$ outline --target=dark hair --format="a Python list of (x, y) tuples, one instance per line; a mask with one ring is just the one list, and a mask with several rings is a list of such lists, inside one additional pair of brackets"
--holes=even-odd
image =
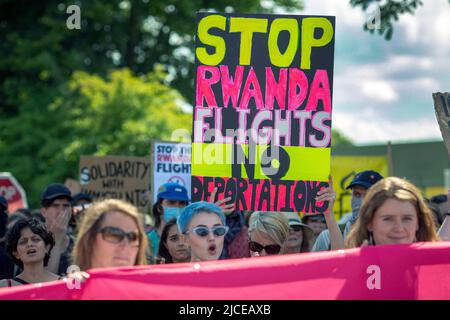
[(31, 217), (32, 210), (25, 208), (20, 208), (15, 211), (16, 212), (18, 212), (22, 214), (27, 218), (31, 218), (32, 216)]
[(168, 221), (165, 225), (162, 231), (161, 237), (159, 245), (158, 254), (160, 258), (164, 258), (165, 259), (165, 263), (173, 263), (173, 260), (165, 244), (166, 244), (169, 233), (170, 228), (175, 225), (178, 229), (177, 225), (177, 221), (176, 218), (173, 218)]
[[(160, 199), (153, 205), (152, 209), (152, 213), (154, 220), (155, 228), (159, 228), (159, 227), (161, 223), (161, 216), (162, 212), (161, 211), (163, 210), (162, 207), (162, 199)], [(157, 210), (162, 210), (160, 211), (159, 211)]]
[(29, 219), (22, 219), (16, 222), (12, 228), (8, 232), (6, 236), (6, 250), (13, 260), (16, 265), (23, 269), (23, 262), (15, 257), (13, 253), (17, 251), (18, 242), (21, 236), (21, 231), (26, 228), (28, 228), (35, 234), (41, 237), (44, 242), (46, 246), (50, 244), (50, 249), (46, 254), (44, 258), (44, 267), (46, 267), (50, 258), (50, 253), (55, 243), (54, 237), (50, 231), (48, 231), (46, 224), (35, 218), (31, 218)]
[(41, 213), (39, 210), (33, 210), (31, 214), (31, 218), (34, 218), (39, 220), (44, 223), (46, 222), (45, 218)]
[(72, 205), (71, 198), (67, 197), (69, 196), (62, 195), (51, 199), (46, 199), (42, 200), (42, 207), (46, 208), (50, 207), (53, 203), (55, 201), (61, 199), (67, 199), (69, 201), (70, 205)]
[(424, 200), (427, 206), (431, 211), (436, 218), (437, 221), (439, 225), (436, 227), (439, 228), (442, 224), (444, 219), (442, 215), (438, 206), (438, 204), (434, 203), (429, 199), (428, 198), (424, 198)]

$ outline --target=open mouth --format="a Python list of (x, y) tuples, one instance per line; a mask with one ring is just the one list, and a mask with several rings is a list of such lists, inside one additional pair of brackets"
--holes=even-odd
[(36, 254), (37, 253), (36, 249), (30, 249), (28, 250), (27, 250), (26, 254), (27, 252), (27, 256), (28, 255)]
[(215, 255), (216, 253), (216, 244), (212, 244), (208, 247), (208, 251), (210, 255)]

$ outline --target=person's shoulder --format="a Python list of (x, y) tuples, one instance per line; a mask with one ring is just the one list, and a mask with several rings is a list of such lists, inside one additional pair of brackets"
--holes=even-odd
[(8, 287), (8, 279), (3, 279), (1, 280), (0, 281), (0, 287)]
[(321, 238), (319, 239), (324, 239), (325, 237), (325, 239), (329, 238), (329, 229), (326, 229), (324, 230), (319, 234), (318, 239)]

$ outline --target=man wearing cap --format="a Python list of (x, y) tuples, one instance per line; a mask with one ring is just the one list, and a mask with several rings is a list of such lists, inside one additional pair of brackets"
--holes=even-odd
[(70, 190), (65, 185), (57, 183), (49, 184), (41, 195), (41, 214), (45, 219), (47, 226), (52, 233), (55, 239), (55, 245), (52, 249), (48, 266), (48, 270), (54, 273), (61, 275), (65, 274), (69, 265), (71, 251), (74, 244), (74, 239), (68, 232), (68, 224), (72, 215), (71, 203), (72, 199)]
[[(346, 189), (352, 189), (352, 197), (351, 202), (352, 214), (350, 219), (345, 225), (343, 233), (344, 240), (353, 225), (356, 221), (358, 217), (360, 208), (365, 195), (370, 187), (384, 178), (378, 172), (371, 170), (367, 170), (356, 174), (354, 178), (351, 182)], [(324, 230), (319, 236), (316, 240), (312, 251), (325, 251), (330, 250), (331, 246), (330, 239), (330, 235), (328, 230)]]

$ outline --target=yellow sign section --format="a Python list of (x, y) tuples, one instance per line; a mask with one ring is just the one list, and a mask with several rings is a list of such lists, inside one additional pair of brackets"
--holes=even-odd
[(191, 174), (194, 176), (226, 177), (232, 177), (232, 152), (233, 144), (205, 143), (192, 143), (192, 155)]
[[(328, 148), (317, 148), (286, 146), (272, 149), (272, 155), (267, 149), (271, 146), (265, 145), (257, 145), (254, 154), (249, 154), (249, 150), (248, 145), (236, 145), (237, 150), (236, 163), (239, 163), (241, 167), (241, 178), (248, 178), (252, 173), (255, 179), (268, 179), (279, 171), (284, 173), (281, 180), (286, 180), (299, 181), (297, 180), (327, 181), (330, 170), (330, 156), (331, 150)], [(199, 176), (224, 177), (232, 177), (233, 153), (233, 145), (229, 144), (214, 144), (192, 143), (192, 175)], [(246, 162), (256, 165), (253, 167), (247, 167), (243, 164)], [(254, 170), (254, 172), (247, 172), (247, 170)], [(271, 167), (269, 164), (271, 158)]]
[(333, 182), (333, 186), (337, 195), (334, 206), (334, 211), (338, 219), (342, 214), (351, 213), (351, 190), (347, 190), (346, 188), (352, 180), (355, 174), (367, 170), (373, 170), (379, 172), (384, 177), (388, 177), (388, 162), (386, 156), (332, 156), (331, 161), (331, 171)]
[(447, 194), (447, 189), (444, 188), (446, 187), (440, 186), (431, 186), (424, 189), (424, 195), (428, 198), (441, 194)]

